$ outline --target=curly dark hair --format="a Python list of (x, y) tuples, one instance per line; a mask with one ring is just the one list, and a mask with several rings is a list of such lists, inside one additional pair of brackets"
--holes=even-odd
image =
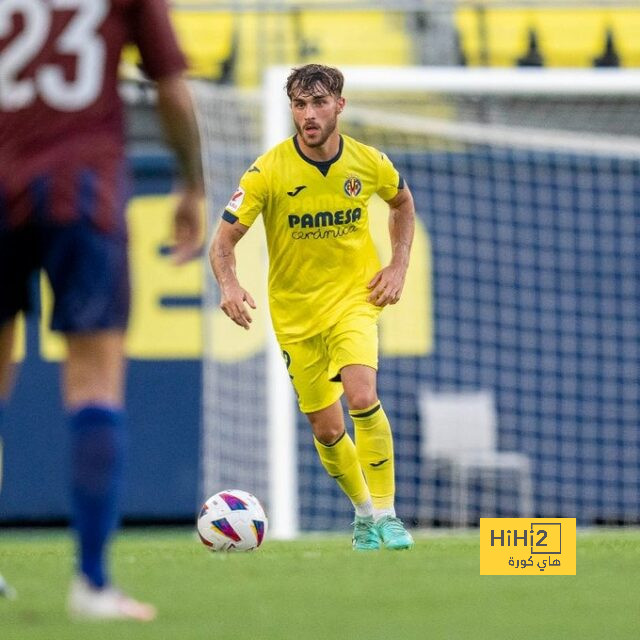
[(319, 64), (308, 64), (293, 69), (287, 79), (286, 88), (287, 95), (291, 101), (293, 93), (300, 93), (303, 95), (312, 95), (315, 93), (328, 93), (340, 98), (344, 83), (344, 77), (341, 71), (336, 68)]

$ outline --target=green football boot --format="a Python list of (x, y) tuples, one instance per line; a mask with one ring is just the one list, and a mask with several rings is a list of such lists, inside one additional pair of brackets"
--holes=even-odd
[(354, 528), (352, 541), (353, 549), (359, 551), (377, 550), (380, 549), (380, 537), (372, 516), (364, 517), (356, 516), (353, 524)]
[(392, 516), (385, 516), (376, 522), (376, 526), (381, 540), (385, 548), (392, 550), (398, 550), (409, 549), (414, 545), (414, 541), (411, 535), (405, 528), (402, 522), (399, 518)]

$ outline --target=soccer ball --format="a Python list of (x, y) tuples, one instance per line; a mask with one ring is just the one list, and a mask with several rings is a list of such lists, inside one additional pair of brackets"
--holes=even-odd
[(197, 529), (201, 541), (210, 551), (248, 551), (258, 548), (265, 538), (268, 527), (268, 520), (260, 503), (255, 496), (243, 490), (234, 489), (219, 492), (208, 499), (202, 506), (197, 521)]

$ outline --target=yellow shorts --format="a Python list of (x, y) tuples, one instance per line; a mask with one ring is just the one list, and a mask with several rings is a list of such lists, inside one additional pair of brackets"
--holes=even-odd
[(290, 377), (297, 395), (300, 408), (303, 413), (314, 412), (328, 407), (341, 397), (343, 389), (338, 375), (344, 366), (356, 364), (369, 366), (377, 370), (378, 362), (378, 332), (377, 321), (380, 310), (372, 305), (358, 307), (346, 314), (343, 318), (323, 332), (304, 340), (280, 345)]

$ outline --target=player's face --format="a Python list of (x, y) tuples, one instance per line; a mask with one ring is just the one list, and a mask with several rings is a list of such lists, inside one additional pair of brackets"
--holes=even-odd
[(337, 118), (344, 106), (345, 102), (344, 98), (321, 92), (314, 92), (313, 95), (294, 94), (291, 99), (291, 106), (294, 124), (297, 131), (304, 144), (311, 148), (322, 147), (337, 128)]

